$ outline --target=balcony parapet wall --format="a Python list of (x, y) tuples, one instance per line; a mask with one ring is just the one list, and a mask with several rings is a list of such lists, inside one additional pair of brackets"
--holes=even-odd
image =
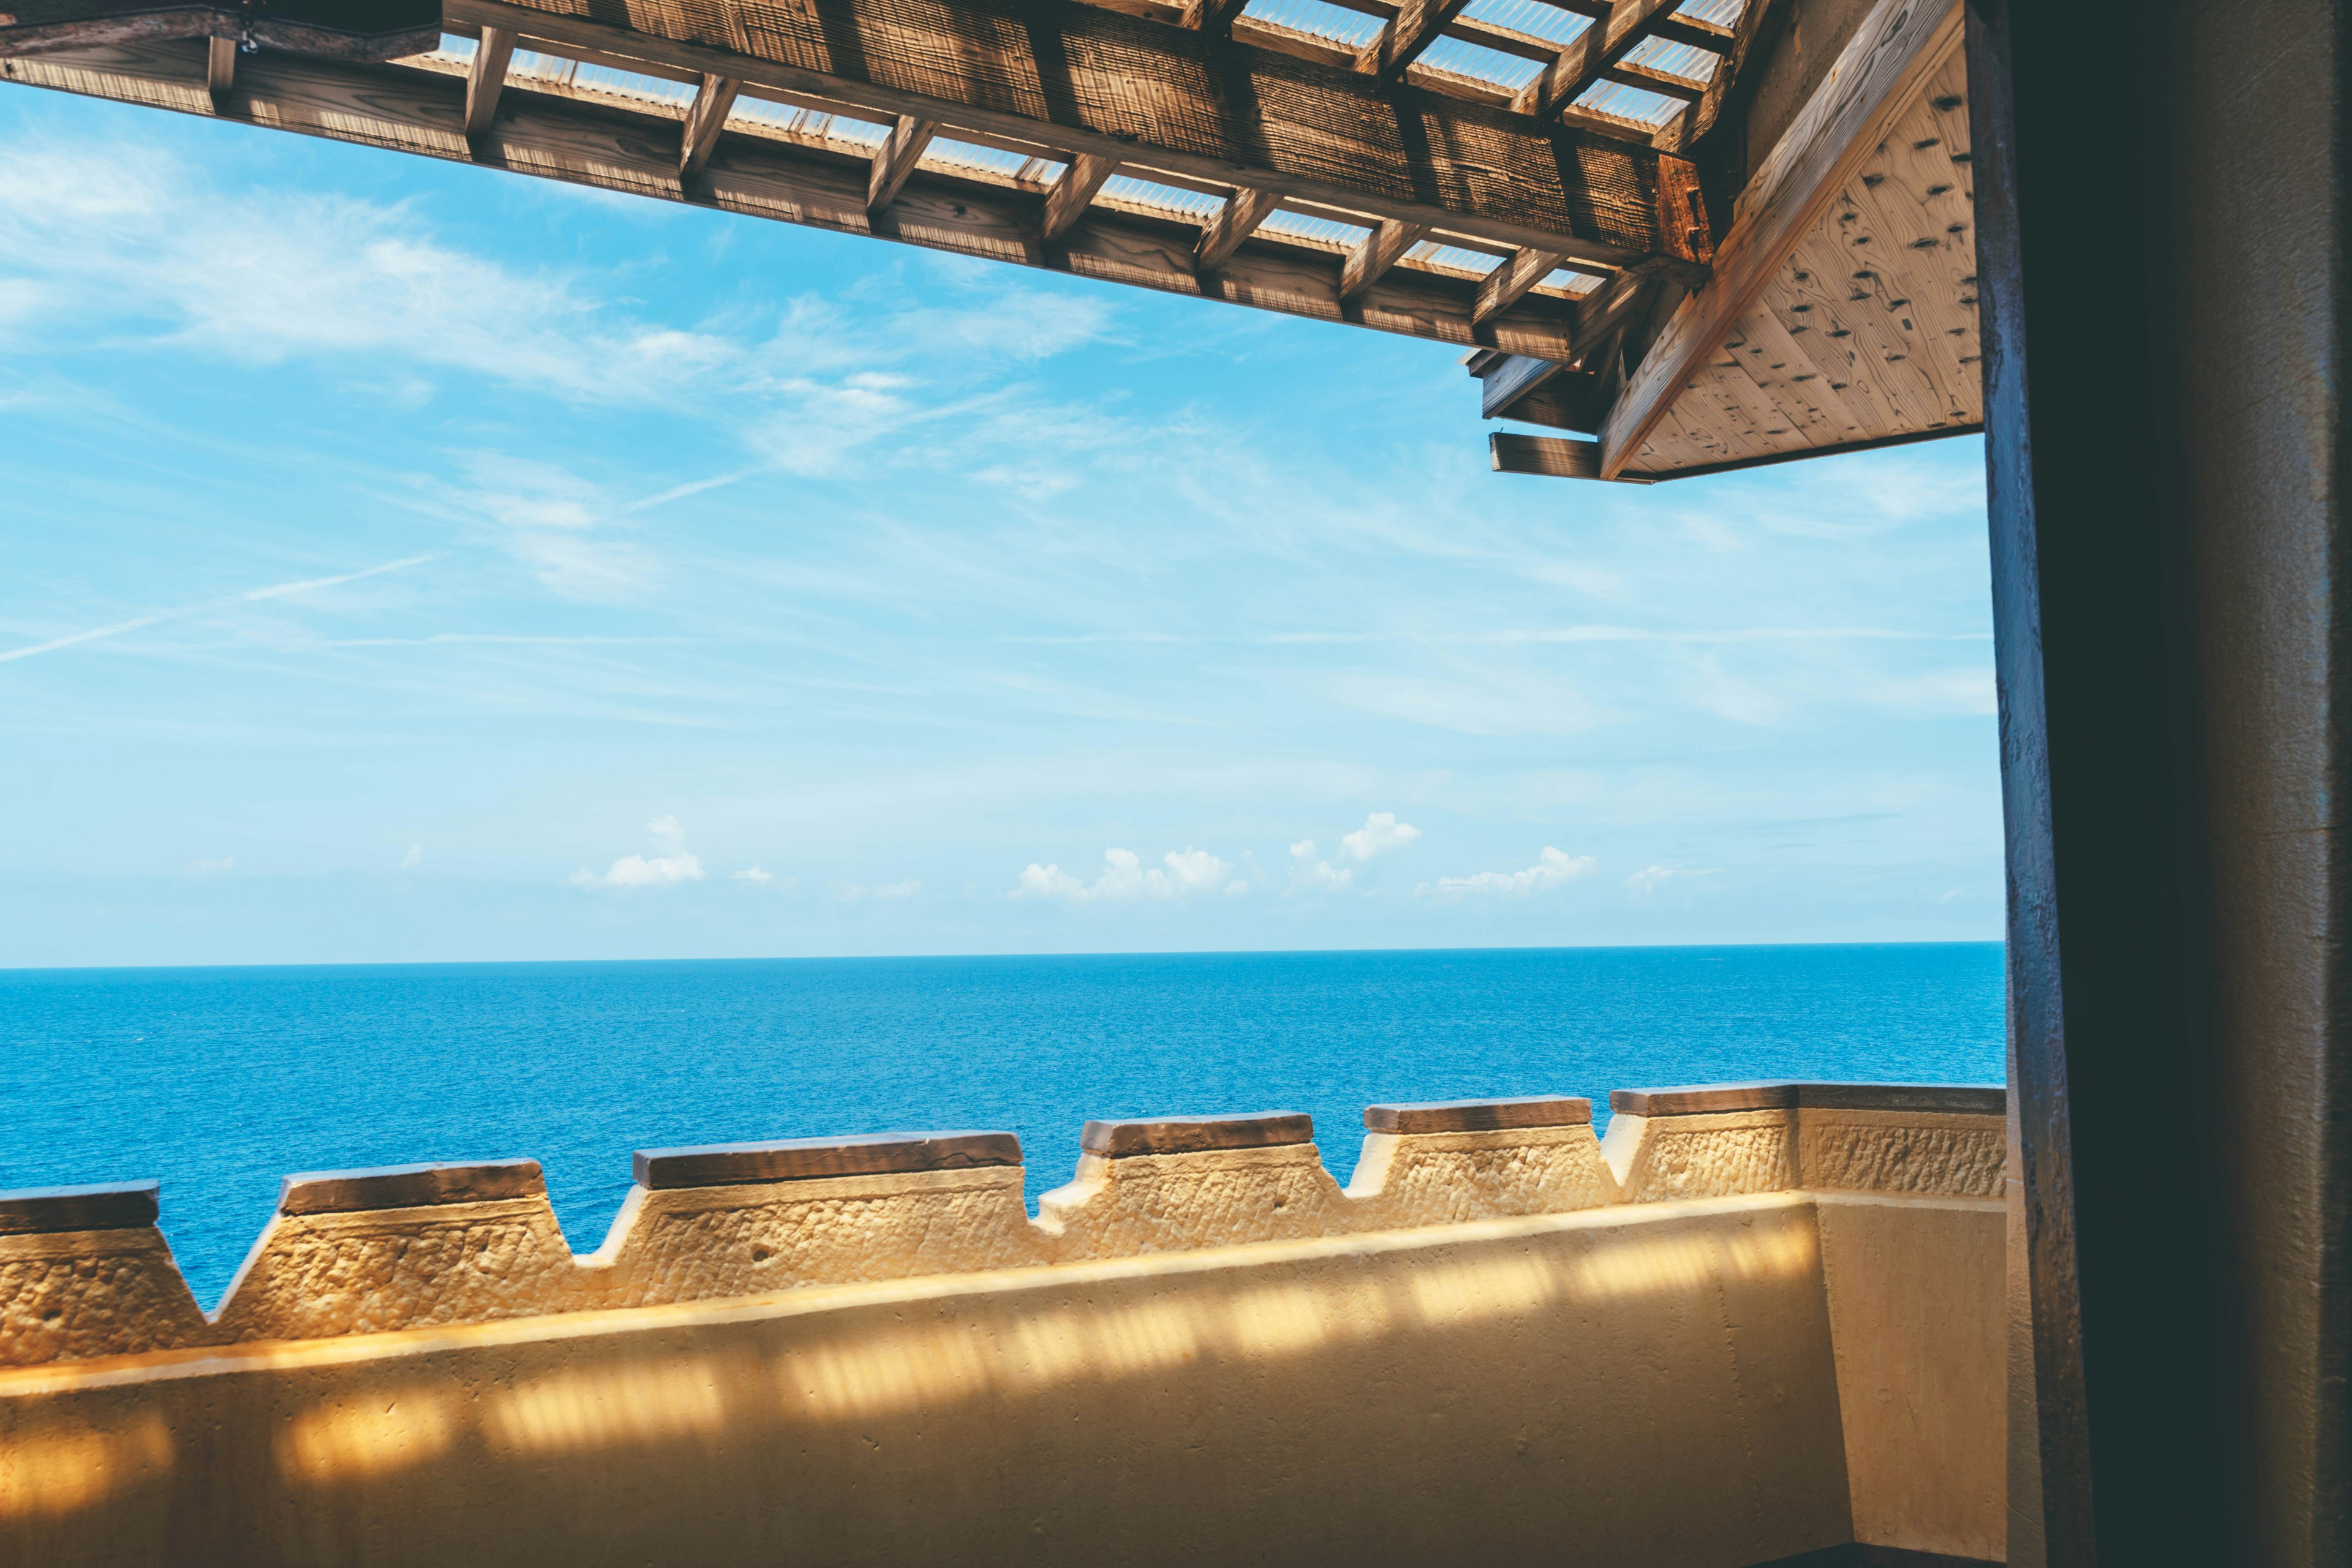
[(1774, 1083), (1616, 1092), (1606, 1147), (1594, 1134), (1589, 1101), (1570, 1096), (1371, 1107), (1354, 1180), (1344, 1191), (1320, 1163), (1308, 1117), (1296, 1113), (1087, 1123), (1073, 1182), (1043, 1195), (1034, 1222), (1024, 1210), (1022, 1151), (1010, 1132), (938, 1132), (641, 1151), (635, 1184), (601, 1247), (575, 1258), (562, 1237), (536, 1161), (429, 1165), (287, 1177), (276, 1213), (211, 1319), (199, 1312), (158, 1228), (155, 1184), (0, 1194), (0, 1366), (23, 1366), (247, 1342), (314, 1340), (573, 1312), (761, 1296), (799, 1289), (1000, 1270), (1808, 1188), (1953, 1197), (1998, 1197), (2003, 1149), (2001, 1089)]

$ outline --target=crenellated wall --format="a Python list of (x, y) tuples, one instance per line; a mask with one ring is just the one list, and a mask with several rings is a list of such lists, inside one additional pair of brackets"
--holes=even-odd
[[(1488, 1543), (1504, 1562), (1578, 1542), (1616, 1542), (1616, 1559), (1744, 1565), (1854, 1541), (1984, 1561), (1998, 1557), (2002, 1523), (2001, 1091), (1775, 1084), (1620, 1092), (1605, 1150), (1581, 1099), (1374, 1106), (1353, 1184), (1343, 1191), (1323, 1167), (1302, 1114), (1087, 1123), (1076, 1178), (1024, 1213), (1020, 1144), (1008, 1133), (955, 1132), (644, 1151), (624, 1209), (595, 1253), (572, 1256), (532, 1161), (289, 1176), (274, 1215), (211, 1320), (199, 1313), (157, 1230), (153, 1185), (0, 1194), (0, 1563), (582, 1561), (574, 1521), (621, 1501), (670, 1523), (659, 1561), (1196, 1560), (1240, 1517), (1311, 1554), (1318, 1542), (1265, 1513), (1287, 1486), (1329, 1492), (1373, 1521), (1355, 1554), (1407, 1562), (1403, 1506), (1484, 1508), (1504, 1495), (1533, 1511)], [(1600, 1519), (1703, 1453), (1689, 1486), (1747, 1489), (1725, 1521)], [(1116, 1499), (1087, 1552), (1013, 1545)], [(784, 1405), (753, 1417), (741, 1390), (782, 1378)], [(898, 1459), (865, 1452), (874, 1431), (910, 1420)], [(1605, 1458), (1560, 1421), (1609, 1434)], [(1101, 1495), (1082, 1504), (1063, 1494), (1076, 1473)], [(463, 1552), (429, 1520), (466, 1521)], [(1173, 1486), (1160, 1535), (1140, 1526)]]

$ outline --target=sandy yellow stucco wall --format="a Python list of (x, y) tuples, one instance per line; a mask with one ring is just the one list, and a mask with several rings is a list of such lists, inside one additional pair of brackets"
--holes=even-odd
[[(1787, 1180), (1757, 1191), (1758, 1142), (1709, 1125), (1671, 1159), (1678, 1194), (1630, 1202), (1587, 1124), (1391, 1131), (1346, 1194), (1281, 1129), (1220, 1134), (1238, 1148), (1110, 1137), (1032, 1225), (1003, 1167), (670, 1187), (657, 1164), (599, 1255), (549, 1254), (535, 1171), (442, 1201), (347, 1212), (332, 1178), (282, 1213), (221, 1312), (210, 1324), (173, 1308), (161, 1348), (120, 1354), (86, 1309), (81, 1356), (0, 1370), (0, 1563), (1192, 1563), (1213, 1557), (1749, 1565), (1857, 1541), (1990, 1561), (2004, 1520), (2000, 1203), (1966, 1173), (1888, 1187), (1896, 1146), (1948, 1148), (1975, 1129), (1890, 1122), (1887, 1149), (1831, 1173), (1869, 1172), (1878, 1189), (1805, 1187), (1806, 1106), (1749, 1110), (1780, 1131)], [(1674, 1135), (1679, 1117), (1663, 1102), (1640, 1117), (1643, 1141)], [(124, 1300), (153, 1314), (152, 1278)]]

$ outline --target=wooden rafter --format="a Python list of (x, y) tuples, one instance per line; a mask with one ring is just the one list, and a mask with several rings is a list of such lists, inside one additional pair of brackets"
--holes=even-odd
[[(471, 144), (463, 132), (469, 72), (452, 63), (354, 65), (267, 50), (241, 61), (237, 91), (219, 118), (741, 214), (851, 233), (1465, 346), (1485, 336), (1507, 353), (1566, 359), (1573, 350), (1575, 308), (1558, 297), (1533, 293), (1474, 333), (1475, 282), (1402, 262), (1351, 299), (1341, 299), (1345, 248), (1288, 233), (1250, 236), (1214, 269), (1198, 268), (1200, 226), (1121, 210), (1099, 201), (1077, 205), (1053, 245), (1039, 242), (1053, 189), (1003, 176), (922, 165), (910, 175), (880, 226), (867, 213), (871, 157), (809, 135), (736, 119), (692, 184), (680, 180), (677, 148), (686, 110), (519, 78), (509, 82), (496, 118)], [(205, 44), (192, 40), (0, 61), (0, 79), (211, 116)]]
[(1557, 253), (1524, 247), (1494, 269), (1481, 284), (1474, 307), (1474, 324), (1482, 324), (1514, 305), (1538, 283), (1562, 266), (1565, 258)]
[(754, 23), (724, 0), (705, 14), (638, 6), (626, 25), (577, 14), (585, 0), (447, 0), (452, 19), (509, 29), (561, 46), (572, 44), (865, 105), (886, 121), (904, 115), (1024, 137), (1069, 151), (1129, 160), (1399, 221), (1422, 222), (1508, 245), (1540, 245), (1603, 268), (1663, 252), (1701, 265), (1706, 258), (1672, 212), (1676, 189), (1696, 181), (1664, 166), (1654, 151), (1568, 127), (1545, 128), (1439, 93), (1155, 25), (1076, 0), (819, 0), (802, 7), (761, 9)]
[(235, 38), (214, 36), (207, 38), (207, 91), (216, 103), (233, 89), (238, 46)]
[(1273, 193), (1251, 186), (1236, 188), (1215, 216), (1202, 228), (1195, 252), (1197, 270), (1212, 274), (1223, 267), (1244, 243), (1275, 210), (1280, 198)]
[(1580, 33), (1543, 73), (1522, 89), (1517, 107), (1543, 120), (1557, 116), (1598, 82), (1649, 35), (1652, 26), (1660, 16), (1672, 11), (1680, 0), (1614, 0), (1605, 19), (1596, 20)]
[(696, 96), (688, 111), (682, 137), (680, 175), (682, 182), (695, 179), (708, 161), (742, 86), (736, 79), (706, 74), (700, 79)]
[(940, 126), (938, 121), (901, 114), (881, 147), (874, 153), (869, 176), (866, 204), (869, 218), (878, 218), (895, 201)]
[(463, 133), (469, 139), (480, 138), (488, 131), (494, 120), (516, 45), (516, 36), (511, 30), (492, 26), (481, 27), (478, 46), (467, 72), (463, 116)]
[(1349, 255), (1343, 266), (1340, 293), (1343, 300), (1354, 300), (1387, 274), (1411, 248), (1421, 242), (1429, 233), (1428, 226), (1399, 223), (1394, 220), (1381, 220)]
[(1357, 66), (1386, 82), (1398, 79), (1465, 8), (1469, 0), (1406, 0), (1373, 40), (1367, 44), (1358, 59)]
[(1103, 185), (1118, 166), (1115, 159), (1090, 154), (1078, 154), (1070, 162), (1048, 195), (1041, 225), (1040, 239), (1049, 244), (1057, 240), (1076, 224)]

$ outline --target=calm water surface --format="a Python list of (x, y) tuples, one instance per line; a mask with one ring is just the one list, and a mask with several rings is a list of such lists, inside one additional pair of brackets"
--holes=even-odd
[(1765, 1078), (1999, 1083), (2002, 1076), (2002, 952), (1999, 944), (0, 972), (0, 1188), (138, 1179), (163, 1182), (163, 1226), (201, 1300), (212, 1305), (271, 1210), (284, 1173), (428, 1160), (537, 1157), (574, 1249), (593, 1249), (627, 1190), (634, 1148), (902, 1129), (1010, 1128), (1028, 1150), (1030, 1196), (1068, 1177), (1085, 1118), (1283, 1109), (1311, 1112), (1325, 1161), (1344, 1183), (1356, 1160), (1366, 1103), (1556, 1092), (1591, 1095), (1601, 1121), (1610, 1089)]

